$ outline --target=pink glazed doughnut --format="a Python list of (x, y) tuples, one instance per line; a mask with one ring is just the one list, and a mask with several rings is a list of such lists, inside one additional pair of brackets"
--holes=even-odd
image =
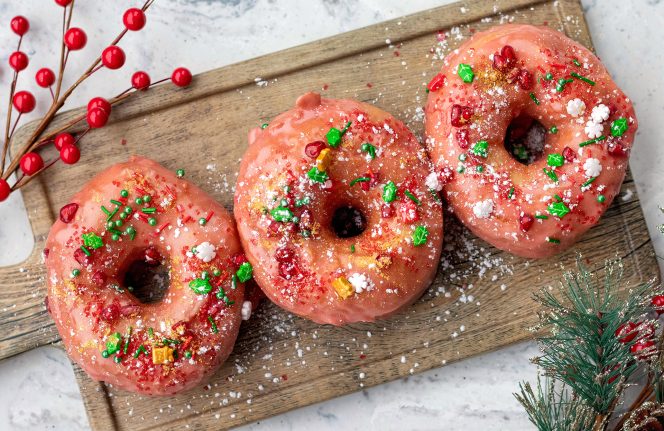
[(425, 122), (426, 144), (438, 171), (448, 173), (448, 181), (444, 186), (444, 195), (451, 209), (464, 224), (478, 236), (496, 247), (526, 258), (542, 258), (561, 252), (575, 243), (583, 233), (596, 224), (619, 192), (628, 164), (628, 156), (638, 126), (631, 102), (613, 81), (597, 57), (587, 49), (551, 28), (525, 25), (503, 25), (475, 35), (446, 58), (441, 72), (430, 82)]
[[(149, 395), (171, 395), (194, 387), (211, 375), (230, 354), (239, 330), (244, 297), (244, 283), (250, 275), (251, 267), (244, 259), (233, 220), (226, 210), (197, 187), (151, 160), (135, 157), (128, 162), (115, 165), (100, 173), (82, 188), (61, 211), (48, 236), (45, 252), (47, 269), (48, 307), (70, 357), (93, 379), (104, 381), (122, 389)], [(163, 265), (169, 272), (168, 289), (160, 302), (142, 303), (130, 291), (126, 276), (131, 266), (136, 265)]]
[(431, 192), (439, 183), (424, 149), (405, 125), (387, 113), (370, 105), (350, 100), (323, 99), (317, 93), (308, 93), (298, 98), (295, 108), (278, 116), (264, 129), (255, 129), (249, 135), (249, 146), (241, 163), (236, 192), (234, 212), (244, 249), (255, 270), (255, 280), (273, 302), (289, 311), (319, 323), (339, 325), (353, 322), (370, 321), (390, 315), (416, 300), (430, 284), (436, 272), (442, 245), (442, 207), (436, 192)]

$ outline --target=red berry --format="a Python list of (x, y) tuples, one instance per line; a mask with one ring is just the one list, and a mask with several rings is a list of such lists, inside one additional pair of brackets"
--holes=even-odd
[(35, 107), (36, 103), (34, 96), (30, 92), (26, 91), (18, 91), (14, 96), (12, 100), (13, 106), (18, 112), (22, 114), (31, 112)]
[(9, 57), (9, 66), (17, 72), (19, 72), (27, 68), (29, 62), (28, 57), (26, 54), (20, 51), (14, 51)]
[(462, 106), (463, 105), (453, 104), (451, 111), (451, 122), (452, 126), (456, 127), (460, 127), (468, 123), (472, 117), (473, 111), (470, 107)]
[(77, 203), (70, 203), (65, 205), (61, 208), (59, 213), (59, 217), (62, 222), (67, 224), (71, 222), (74, 218), (79, 206)]
[(631, 322), (627, 322), (621, 325), (615, 332), (615, 336), (618, 338), (621, 343), (625, 344), (630, 342), (635, 339), (638, 334), (637, 328), (637, 324)]
[(60, 133), (55, 137), (54, 144), (57, 150), (59, 151), (66, 145), (74, 145), (75, 143), (75, 139), (71, 134), (67, 133)]
[(42, 157), (38, 154), (34, 152), (29, 152), (22, 157), (20, 161), (20, 167), (24, 174), (29, 176), (34, 174), (40, 170), (44, 165)]
[(427, 86), (427, 88), (430, 92), (434, 92), (441, 88), (444, 84), (446, 80), (446, 76), (440, 73), (439, 73), (431, 80)]
[(519, 219), (519, 223), (520, 229), (524, 232), (528, 232), (534, 223), (535, 220), (533, 216), (529, 214), (522, 214)]
[(112, 45), (103, 50), (101, 58), (102, 64), (106, 67), (113, 70), (121, 68), (124, 64), (126, 59), (124, 51), (120, 47)]
[(569, 147), (565, 147), (562, 152), (562, 154), (566, 161), (569, 163), (573, 162), (576, 157), (576, 154), (574, 150), (573, 150)]
[(630, 348), (630, 352), (638, 359), (644, 360), (657, 353), (657, 350), (655, 346), (655, 342), (652, 340), (646, 340), (642, 339), (633, 344)]
[(55, 0), (55, 3), (59, 5), (59, 6), (66, 7), (73, 1), (71, 0)]
[(20, 15), (13, 18), (10, 23), (12, 31), (17, 35), (22, 36), (28, 32), (30, 25), (28, 19)]
[(131, 8), (126, 10), (123, 16), (123, 23), (127, 29), (133, 31), (137, 31), (141, 30), (144, 26), (146, 22), (146, 18), (145, 14), (141, 9), (135, 8)]
[(172, 74), (171, 80), (176, 86), (183, 87), (187, 87), (191, 83), (192, 79), (192, 75), (190, 71), (184, 67), (180, 67), (175, 69)]
[(110, 115), (112, 108), (111, 104), (105, 99), (101, 97), (96, 97), (92, 99), (88, 103), (87, 107), (88, 111), (89, 111), (95, 108), (100, 108)]
[(133, 87), (138, 90), (146, 90), (149, 88), (151, 81), (149, 76), (146, 72), (140, 71), (133, 74), (131, 81)]
[(664, 312), (664, 295), (657, 295), (652, 298), (651, 303), (655, 309), (655, 310), (659, 316), (660, 315)]
[(505, 45), (501, 50), (500, 54), (503, 58), (505, 62), (507, 70), (511, 69), (515, 64), (516, 62), (516, 55), (514, 49), (509, 45)]
[(51, 69), (47, 68), (42, 68), (38, 70), (35, 76), (36, 82), (40, 87), (47, 88), (51, 86), (55, 81), (55, 74)]
[(82, 49), (86, 45), (87, 39), (86, 33), (80, 28), (73, 27), (67, 30), (64, 37), (64, 43), (69, 50), (73, 51)]
[(321, 141), (315, 141), (306, 145), (304, 151), (307, 156), (313, 159), (317, 158), (320, 153), (326, 146), (325, 142)]
[(0, 202), (1, 202), (7, 199), (11, 191), (11, 188), (6, 180), (0, 178)]
[(519, 85), (522, 89), (527, 91), (533, 88), (535, 82), (532, 73), (531, 73), (525, 69), (522, 69), (519, 73), (518, 77), (518, 81)]
[(70, 144), (65, 144), (60, 151), (60, 157), (62, 161), (66, 164), (74, 164), (78, 162), (80, 158), (80, 152), (78, 148), (74, 145)]
[(101, 108), (96, 107), (89, 110), (86, 117), (88, 124), (91, 128), (100, 128), (106, 125), (108, 121), (109, 116), (107, 112)]

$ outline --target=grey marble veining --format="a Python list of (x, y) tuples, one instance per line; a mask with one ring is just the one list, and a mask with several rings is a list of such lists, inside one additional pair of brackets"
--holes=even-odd
[[(128, 66), (117, 72), (104, 71), (93, 77), (69, 103), (72, 107), (85, 103), (90, 96), (115, 94), (126, 87), (133, 71), (146, 69), (154, 79), (167, 75), (177, 65), (186, 65), (196, 73), (449, 2), (430, 0), (311, 0), (158, 0), (148, 15), (148, 31), (130, 35), (122, 44), (128, 55)], [(307, 407), (241, 428), (247, 430), (340, 430), (441, 430), (511, 430), (532, 429), (512, 394), (520, 379), (534, 378), (534, 369), (527, 360), (537, 353), (533, 343), (525, 343), (323, 403)], [(656, 232), (656, 226), (664, 221), (657, 205), (664, 204), (664, 150), (661, 124), (664, 117), (663, 57), (660, 44), (664, 37), (664, 2), (656, 0), (582, 0), (597, 52), (620, 85), (635, 103), (640, 125), (631, 165), (648, 223), (659, 255), (664, 257), (664, 238)], [(85, 413), (69, 362), (62, 351), (48, 346), (0, 362), (0, 430), (79, 430), (88, 428)], [(16, 40), (7, 27), (12, 15), (23, 14), (31, 20), (31, 31), (23, 49), (32, 57), (30, 66), (19, 82), (19, 88), (33, 90), (40, 100), (37, 110), (45, 110), (48, 95), (31, 81), (36, 70), (43, 66), (55, 67), (57, 55), (56, 44), (60, 9), (50, 0), (0, 1), (0, 43), (4, 48), (0, 54), (0, 94), (6, 95), (10, 78), (6, 60)], [(109, 41), (121, 26), (121, 11), (139, 1), (123, 0), (109, 2), (78, 0), (74, 24), (88, 30), (89, 48), (75, 55), (84, 65)], [(33, 246), (20, 195), (14, 195), (8, 204), (0, 205), (0, 265), (20, 262)], [(0, 103), (0, 118), (4, 118), (5, 103)], [(67, 82), (79, 71), (73, 70)]]

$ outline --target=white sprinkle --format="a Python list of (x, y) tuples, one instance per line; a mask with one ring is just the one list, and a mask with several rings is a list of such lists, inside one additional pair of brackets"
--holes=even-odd
[(494, 207), (494, 203), (491, 199), (487, 199), (487, 200), (476, 202), (473, 207), (473, 211), (476, 217), (483, 219), (489, 217), (493, 211)]
[(599, 104), (592, 109), (591, 118), (596, 123), (601, 123), (609, 118), (610, 112), (609, 108), (603, 104)]
[(207, 241), (196, 246), (196, 257), (206, 263), (210, 262), (216, 256), (215, 247)]
[(438, 176), (435, 172), (431, 172), (426, 178), (425, 181), (425, 185), (430, 189), (435, 191), (439, 191), (442, 190), (442, 186), (440, 183)]
[(602, 124), (598, 123), (593, 120), (589, 120), (586, 124), (585, 128), (585, 132), (589, 138), (593, 139), (597, 138), (601, 136), (604, 128)]
[(369, 278), (365, 274), (361, 273), (353, 273), (348, 277), (348, 281), (350, 282), (354, 289), (357, 294), (361, 293), (364, 291), (369, 291), (373, 289), (373, 284)]
[(251, 301), (244, 301), (242, 305), (241, 312), (242, 320), (247, 320), (251, 317), (252, 309), (252, 305)]
[(586, 177), (591, 178), (599, 176), (602, 170), (602, 166), (599, 160), (595, 158), (588, 158), (584, 163), (583, 168), (585, 172)]
[(573, 117), (577, 117), (581, 116), (585, 112), (586, 106), (584, 102), (580, 98), (576, 98), (571, 100), (567, 102), (567, 113)]

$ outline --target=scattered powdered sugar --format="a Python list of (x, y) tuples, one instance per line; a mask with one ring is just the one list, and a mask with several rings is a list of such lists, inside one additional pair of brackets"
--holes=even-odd
[(477, 202), (473, 205), (473, 212), (476, 217), (482, 219), (490, 217), (492, 213), (494, 208), (494, 202), (490, 199), (485, 200)]
[(247, 301), (245, 300), (242, 305), (241, 312), (242, 320), (247, 320), (251, 317), (252, 309), (252, 305), (251, 301)]
[(439, 180), (438, 176), (435, 172), (431, 172), (426, 178), (425, 181), (425, 185), (430, 189), (438, 192), (438, 191), (442, 190), (442, 186)]

